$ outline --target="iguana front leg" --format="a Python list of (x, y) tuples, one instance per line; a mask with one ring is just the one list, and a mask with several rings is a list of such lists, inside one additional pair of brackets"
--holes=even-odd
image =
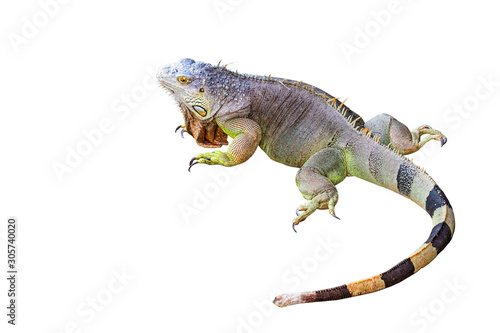
[(254, 121), (247, 118), (235, 118), (228, 120), (223, 120), (217, 119), (217, 123), (221, 129), (233, 139), (228, 148), (227, 152), (216, 151), (208, 153), (202, 153), (197, 155), (190, 161), (189, 170), (193, 165), (202, 163), (205, 164), (214, 165), (233, 166), (245, 162), (252, 156), (259, 145), (261, 138), (261, 127)]

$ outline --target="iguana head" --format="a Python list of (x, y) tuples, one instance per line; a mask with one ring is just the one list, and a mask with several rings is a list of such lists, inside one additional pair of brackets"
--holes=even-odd
[(215, 120), (215, 116), (220, 116), (227, 112), (236, 112), (242, 109), (247, 105), (241, 97), (245, 95), (244, 90), (245, 83), (234, 73), (217, 66), (185, 58), (176, 63), (167, 65), (159, 70), (157, 77), (162, 87), (171, 93), (180, 106), (185, 122), (185, 130), (195, 138), (198, 144), (205, 147), (220, 147), (227, 144), (227, 136), (217, 124)]
[(187, 108), (197, 116), (200, 120), (210, 118), (211, 109), (205, 94), (205, 88), (206, 74), (204, 69), (210, 65), (205, 63), (197, 62), (191, 59), (186, 58), (177, 63), (170, 64), (164, 67), (158, 72), (157, 77), (161, 85), (174, 96), (181, 106)]

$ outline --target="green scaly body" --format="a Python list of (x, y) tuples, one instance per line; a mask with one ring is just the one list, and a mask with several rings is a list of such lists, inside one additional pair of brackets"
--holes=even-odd
[(440, 140), (443, 145), (447, 138), (440, 132), (425, 125), (411, 131), (404, 125), (389, 115), (382, 114), (365, 123), (359, 116), (334, 97), (315, 87), (300, 82), (270, 77), (239, 74), (225, 68), (183, 58), (180, 62), (163, 67), (157, 75), (161, 85), (173, 94), (183, 112), (185, 123), (182, 127), (203, 147), (218, 147), (227, 144), (226, 135), (234, 138), (226, 152), (203, 153), (194, 157), (189, 166), (201, 163), (215, 165), (233, 166), (247, 161), (259, 146), (271, 159), (289, 166), (300, 168), (296, 178), (297, 186), (308, 203), (298, 206), (297, 215), (293, 222), (294, 227), (318, 209), (327, 209), (335, 217), (334, 208), (339, 198), (335, 186), (348, 176), (355, 176), (386, 188), (409, 198), (428, 212), (432, 219), (433, 228), (428, 240), (411, 255), (384, 273), (366, 279), (325, 290), (276, 296), (274, 303), (279, 306), (340, 299), (369, 293), (389, 287), (407, 278), (432, 261), (451, 240), (454, 230), (454, 215), (449, 201), (437, 185), (424, 171), (402, 155), (415, 152), (431, 139)]

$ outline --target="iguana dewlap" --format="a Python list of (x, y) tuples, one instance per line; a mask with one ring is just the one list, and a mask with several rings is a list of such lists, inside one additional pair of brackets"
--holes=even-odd
[(370, 293), (395, 285), (413, 274), (432, 261), (450, 242), (455, 228), (454, 215), (450, 204), (443, 192), (428, 174), (402, 155), (417, 151), (430, 140), (440, 140), (443, 146), (447, 138), (440, 132), (424, 125), (412, 131), (394, 118), (386, 114), (382, 114), (365, 123), (359, 116), (334, 97), (315, 87), (301, 82), (272, 77), (241, 74), (230, 71), (223, 67), (186, 59), (160, 69), (157, 77), (162, 86), (174, 96), (182, 111), (186, 123), (182, 126), (202, 147), (220, 147), (227, 144), (227, 134), (233, 139), (226, 152), (215, 151), (196, 155), (190, 163), (190, 167), (200, 163), (213, 165), (234, 166), (249, 160), (259, 145), (271, 159), (289, 166), (300, 168), (296, 177), (296, 184), (308, 203), (298, 206), (298, 215), (293, 222), (294, 227), (318, 209), (328, 209), (333, 216), (338, 194), (335, 186), (348, 176), (355, 176), (384, 187), (407, 197), (426, 210), (432, 219), (433, 228), (429, 237), (413, 254), (384, 273), (366, 279), (325, 290), (279, 295), (273, 302), (280, 307), (301, 303), (335, 300)]

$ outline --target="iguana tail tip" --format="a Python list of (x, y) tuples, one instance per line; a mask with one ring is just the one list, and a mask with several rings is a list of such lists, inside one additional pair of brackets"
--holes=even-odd
[(276, 296), (273, 302), (273, 303), (279, 307), (284, 307), (296, 304), (302, 303), (302, 294), (300, 293), (292, 293), (290, 294), (284, 294)]

